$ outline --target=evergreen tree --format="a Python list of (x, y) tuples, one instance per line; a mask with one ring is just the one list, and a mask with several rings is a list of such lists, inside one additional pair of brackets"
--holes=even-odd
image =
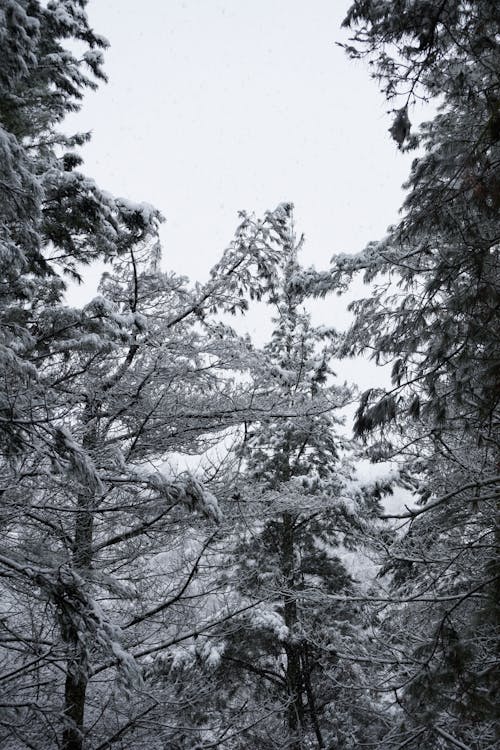
[[(64, 115), (77, 109), (84, 92), (104, 76), (101, 69), (104, 40), (92, 31), (85, 15), (85, 0), (50, 2), (4, 0), (0, 4), (0, 144), (1, 156), (0, 303), (2, 392), (0, 396), (2, 531), (0, 562), (2, 576), (1, 681), (4, 697), (0, 717), (5, 746), (59, 746), (73, 750), (90, 741), (85, 716), (105, 744), (109, 735), (123, 737), (137, 725), (134, 718), (112, 726), (124, 688), (111, 693), (117, 677), (130, 690), (141, 685), (140, 658), (160, 650), (156, 625), (148, 631), (147, 625), (171, 614), (165, 626), (170, 642), (184, 622), (172, 612), (197, 572), (197, 556), (207, 548), (206, 541), (183, 559), (189, 570), (180, 570), (180, 558), (154, 579), (155, 585), (146, 590), (139, 585), (162, 541), (175, 558), (186, 517), (196, 510), (213, 519), (218, 515), (216, 500), (194, 477), (161, 470), (169, 453), (204, 451), (217, 436), (251, 411), (251, 396), (233, 383), (230, 373), (247, 357), (247, 349), (214, 314), (245, 309), (247, 296), (266, 292), (275, 260), (260, 223), (243, 219), (235, 239), (204, 285), (189, 287), (185, 279), (159, 271), (156, 234), (160, 215), (151, 206), (111, 197), (77, 170), (81, 160), (74, 150), (87, 136), (64, 137), (56, 130)], [(101, 257), (113, 264), (97, 298), (80, 311), (63, 304), (64, 275), (78, 276), (81, 265)]]
[[(500, 17), (497, 5), (488, 1), (446, 0), (442, 2), (361, 0), (352, 4), (344, 24), (354, 31), (347, 53), (354, 58), (367, 56), (388, 100), (396, 105), (391, 133), (401, 150), (418, 149), (406, 187), (408, 191), (400, 223), (388, 230), (387, 237), (353, 258), (336, 257), (332, 274), (304, 274), (301, 282), (318, 293), (348, 280), (361, 269), (372, 286), (372, 295), (351, 305), (356, 318), (345, 338), (344, 355), (368, 352), (380, 363), (392, 363), (392, 388), (384, 390), (371, 389), (363, 395), (355, 423), (356, 433), (370, 438), (373, 459), (399, 459), (421, 506), (400, 515), (407, 529), (387, 551), (386, 569), (391, 572), (397, 605), (390, 609), (385, 640), (394, 647), (387, 663), (397, 664), (390, 683), (405, 713), (401, 725), (405, 747), (491, 747), (495, 736), (494, 694), (498, 688), (499, 579), (498, 458), (498, 352), (499, 274), (498, 257), (500, 56), (498, 42)], [(435, 100), (439, 113), (412, 134), (410, 109), (417, 99)], [(389, 735), (386, 747), (401, 747), (402, 737)], [(391, 621), (398, 624), (391, 637)]]
[(260, 747), (265, 748), (358, 747), (361, 739), (376, 736), (380, 719), (374, 704), (363, 694), (361, 674), (349, 656), (363, 650), (365, 635), (362, 612), (354, 600), (359, 591), (342, 556), (362, 541), (379, 506), (375, 498), (364, 495), (352, 480), (348, 441), (342, 436), (340, 411), (353, 396), (349, 387), (334, 385), (331, 361), (339, 341), (334, 330), (314, 325), (305, 309), (306, 294), (298, 290), (295, 281), (300, 269), (297, 255), (303, 240), (295, 237), (291, 205), (286, 204), (272, 216), (273, 235), (281, 250), (281, 270), (271, 295), (274, 328), (271, 340), (264, 348), (253, 376), (257, 384), (277, 397), (278, 409), (247, 425), (238, 455), (242, 474), (235, 476), (231, 515), (237, 523), (224, 543), (228, 546), (225, 580), (233, 596), (252, 607), (229, 622), (220, 636), (220, 651), (213, 680), (219, 681), (217, 703), (211, 712), (225, 721), (232, 739), (220, 742), (226, 748)]
[[(112, 199), (76, 169), (81, 161), (73, 149), (87, 140), (87, 135), (62, 136), (56, 128), (67, 113), (77, 110), (85, 89), (96, 87), (96, 80), (103, 79), (101, 51), (107, 42), (93, 32), (87, 21), (84, 0), (45, 3), (4, 0), (0, 3), (0, 34), (2, 53), (0, 60), (0, 287), (0, 368), (2, 373), (0, 448), (1, 452), (2, 536), (1, 565), (4, 583), (2, 620), (3, 644), (8, 651), (2, 653), (3, 679), (15, 698), (6, 705), (7, 736), (13, 738), (24, 731), (25, 711), (43, 714), (37, 701), (24, 700), (23, 690), (40, 667), (54, 658), (53, 646), (39, 640), (42, 622), (36, 615), (40, 602), (49, 599), (64, 621), (63, 610), (72, 610), (92, 628), (99, 620), (79, 594), (75, 576), (58, 565), (46, 564), (45, 550), (23, 533), (35, 522), (68, 545), (64, 530), (49, 518), (40, 518), (34, 506), (43, 491), (51, 465), (61, 477), (66, 467), (88, 487), (97, 487), (97, 478), (91, 461), (62, 425), (72, 405), (68, 387), (75, 375), (70, 352), (81, 350), (99, 352), (106, 344), (106, 338), (120, 335), (121, 324), (98, 305), (84, 312), (63, 306), (64, 274), (78, 275), (78, 265), (126, 251), (137, 242), (155, 235), (159, 215), (152, 207)], [(79, 58), (70, 48), (76, 41), (82, 53)]]
[[(12, 704), (22, 710), (22, 719), (6, 718), (9, 731), (29, 741), (34, 736), (55, 744), (63, 707), (62, 745), (69, 750), (92, 741), (85, 724), (90, 724), (97, 739), (119, 730), (121, 738), (136, 727), (130, 718), (116, 729), (111, 721), (112, 711), (103, 710), (104, 693), (118, 680), (134, 692), (133, 713), (151, 712), (150, 702), (143, 707), (141, 658), (168, 650), (168, 644), (201, 628), (200, 619), (186, 619), (184, 600), (202, 597), (192, 592), (201, 559), (211, 545), (213, 529), (207, 535), (189, 519), (196, 510), (215, 522), (220, 518), (216, 499), (196, 478), (168, 467), (171, 454), (202, 454), (219, 441), (225, 430), (271, 407), (268, 394), (258, 399), (253, 388), (234, 382), (235, 370), (248, 367), (249, 346), (218, 320), (218, 313), (246, 308), (245, 294), (264, 294), (272, 278), (277, 253), (265, 241), (261, 223), (243, 217), (235, 238), (205, 284), (190, 288), (184, 278), (159, 270), (159, 246), (145, 242), (120, 255), (101, 282), (100, 293), (80, 314), (92, 319), (96, 313), (110, 325), (73, 341), (73, 348), (45, 355), (44, 382), (57, 381), (60, 410), (52, 415), (51, 427), (56, 437), (54, 453), (33, 456), (37, 469), (25, 459), (16, 491), (6, 492), (5, 506), (11, 514), (2, 563), (13, 576), (13, 587), (6, 589), (5, 632), (16, 626), (15, 647), (6, 650), (5, 663), (14, 678), (8, 687), (15, 697), (33, 664), (33, 651), (43, 641), (48, 647), (38, 661), (37, 678), (30, 689), (40, 695), (38, 703)], [(113, 699), (114, 711), (124, 712), (120, 690)], [(190, 554), (180, 554), (180, 544), (188, 542), (191, 528)], [(33, 624), (37, 635), (27, 643), (24, 634)], [(33, 583), (42, 590), (35, 597), (27, 595)], [(140, 583), (142, 576), (150, 580), (147, 589)], [(160, 622), (164, 634), (157, 640)], [(34, 712), (27, 729), (25, 719)]]

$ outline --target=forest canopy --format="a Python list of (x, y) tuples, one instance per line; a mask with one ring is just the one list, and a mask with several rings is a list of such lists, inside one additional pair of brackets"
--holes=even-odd
[[(263, 749), (493, 750), (499, 738), (496, 703), (499, 686), (500, 546), (499, 507), (499, 324), (500, 9), (488, 0), (356, 0), (347, 11), (345, 53), (365, 62), (391, 109), (393, 148), (414, 153), (400, 220), (354, 255), (336, 255), (322, 271), (303, 264), (307, 248), (290, 201), (258, 215), (242, 209), (234, 235), (204, 282), (193, 282), (163, 266), (159, 231), (163, 216), (150, 204), (113, 196), (84, 173), (81, 149), (89, 134), (64, 135), (63, 122), (106, 77), (103, 68), (107, 41), (89, 25), (85, 0), (0, 0), (0, 708), (0, 746), (6, 750)], [(350, 304), (353, 323), (346, 332), (316, 322), (311, 312), (312, 299), (343, 294), (361, 274), (367, 295)], [(339, 359), (366, 356), (391, 369), (391, 384), (359, 391), (334, 375)], [(67, 280), (79, 280), (96, 261), (107, 262), (96, 297), (79, 308), (66, 300)], [(262, 346), (229, 323), (257, 304), (266, 311), (272, 332)], [(433, 102), (435, 114), (416, 128), (411, 121), (418, 101)], [(390, 512), (386, 496), (404, 491), (406, 504)], [(190, 459), (191, 470), (179, 469), (178, 456)], [(380, 466), (364, 478), (367, 461)], [(356, 404), (353, 428), (345, 417)]]

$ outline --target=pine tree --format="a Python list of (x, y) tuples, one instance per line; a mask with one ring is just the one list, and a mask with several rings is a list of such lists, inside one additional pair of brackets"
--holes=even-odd
[[(84, 91), (103, 79), (101, 50), (108, 44), (90, 29), (83, 0), (48, 2), (5, 0), (0, 5), (0, 75), (1, 227), (0, 231), (1, 335), (0, 456), (2, 512), (0, 563), (2, 573), (1, 682), (6, 697), (1, 709), (2, 740), (13, 745), (83, 747), (86, 715), (99, 723), (96, 733), (132, 731), (134, 720), (111, 728), (109, 714), (101, 713), (103, 692), (89, 683), (95, 674), (106, 689), (119, 680), (130, 689), (141, 682), (140, 657), (162, 648), (152, 636), (148, 644), (147, 624), (178, 602), (196, 571), (196, 553), (187, 559), (189, 574), (160, 575), (149, 592), (126, 582), (129, 576), (138, 583), (158, 549), (158, 540), (177, 549), (185, 519), (196, 511), (213, 519), (218, 514), (215, 498), (194, 477), (159, 471), (169, 453), (203, 451), (215, 437), (250, 411), (251, 397), (232, 383), (232, 371), (248, 350), (214, 314), (245, 309), (247, 296), (266, 293), (275, 260), (258, 222), (242, 221), (235, 240), (214, 269), (208, 284), (189, 287), (185, 279), (159, 271), (155, 250), (160, 214), (149, 205), (112, 197), (77, 170), (81, 160), (75, 150), (88, 136), (63, 137), (56, 128), (67, 113), (78, 109)], [(99, 296), (81, 310), (64, 305), (65, 276), (78, 277), (81, 266), (99, 258), (113, 263)], [(178, 613), (166, 627), (175, 630), (182, 617)]]
[[(22, 738), (26, 721), (25, 711), (44, 714), (36, 702), (23, 702), (23, 692), (33, 673), (37, 684), (40, 667), (56, 658), (53, 646), (38, 639), (43, 628), (39, 608), (49, 600), (61, 617), (61, 630), (65, 630), (64, 612), (70, 611), (92, 630), (99, 626), (99, 616), (79, 593), (77, 575), (47, 559), (51, 553), (43, 547), (45, 534), (52, 532), (68, 545), (64, 530), (49, 518), (40, 517), (34, 506), (46, 486), (51, 465), (61, 477), (67, 468), (83, 483), (96, 487), (97, 479), (91, 460), (62, 425), (71, 405), (67, 387), (75, 376), (71, 354), (74, 350), (100, 351), (109, 336), (119, 335), (120, 324), (97, 307), (86, 312), (63, 306), (64, 274), (78, 275), (78, 267), (99, 257), (108, 258), (155, 234), (159, 214), (146, 205), (134, 205), (112, 199), (76, 169), (81, 161), (74, 148), (87, 140), (87, 135), (63, 136), (56, 129), (66, 114), (77, 109), (84, 92), (102, 78), (102, 51), (107, 43), (88, 26), (84, 0), (45, 3), (4, 0), (0, 5), (0, 35), (2, 51), (0, 62), (0, 282), (2, 290), (0, 305), (0, 367), (2, 375), (0, 449), (3, 539), (0, 557), (4, 582), (2, 628), (3, 635), (2, 678), (15, 697), (6, 707), (7, 736)], [(26, 533), (33, 523), (40, 524), (42, 545)], [(70, 48), (76, 41), (83, 54), (78, 58)]]
[[(342, 436), (340, 410), (353, 397), (349, 387), (332, 384), (331, 361), (339, 341), (333, 329), (314, 325), (304, 307), (306, 296), (296, 283), (300, 270), (297, 254), (304, 239), (296, 240), (291, 208), (287, 203), (273, 217), (273, 235), (281, 250), (281, 273), (275, 281), (271, 302), (274, 311), (272, 339), (262, 352), (258, 369), (253, 376), (260, 387), (276, 395), (278, 406), (270, 416), (248, 424), (238, 453), (242, 474), (233, 480), (235, 487), (232, 500), (236, 524), (225, 544), (229, 546), (226, 577), (244, 604), (253, 603), (253, 607), (230, 622), (221, 635), (220, 654), (214, 680), (219, 676), (227, 720), (235, 737), (222, 746), (239, 749), (250, 745), (264, 748), (357, 747), (361, 739), (376, 735), (379, 719), (369, 699), (360, 694), (360, 674), (346, 655), (363, 649), (364, 634), (362, 613), (354, 600), (357, 587), (342, 557), (346, 549), (361, 543), (379, 504), (359, 491), (351, 480), (352, 467), (347, 459), (348, 441)], [(217, 705), (211, 715), (225, 716)]]
[[(306, 275), (302, 282), (313, 285), (317, 293), (346, 281), (361, 270), (372, 285), (372, 295), (351, 305), (356, 319), (345, 338), (344, 355), (368, 352), (380, 363), (392, 363), (392, 388), (367, 391), (362, 397), (355, 424), (357, 434), (369, 438), (373, 458), (400, 460), (422, 506), (399, 515), (407, 529), (388, 550), (387, 569), (393, 577), (395, 605), (386, 621), (386, 641), (394, 646), (386, 661), (399, 665), (390, 682), (405, 713), (399, 729), (404, 730), (405, 747), (490, 747), (494, 739), (494, 695), (498, 685), (499, 572), (498, 561), (498, 327), (499, 87), (498, 6), (487, 1), (449, 0), (433, 3), (421, 0), (373, 2), (353, 2), (344, 24), (354, 32), (346, 51), (353, 59), (367, 56), (388, 100), (395, 105), (391, 134), (402, 150), (418, 149), (406, 187), (408, 191), (400, 223), (388, 230), (387, 237), (353, 258), (336, 257), (332, 274)], [(435, 100), (439, 112), (413, 134), (410, 120), (412, 107), (417, 99)], [(386, 747), (401, 746), (403, 738), (389, 735)], [(391, 636), (391, 619), (401, 627)]]
[[(134, 729), (144, 711), (158, 719), (168, 697), (168, 687), (150, 701), (142, 699), (143, 660), (155, 654), (168, 655), (169, 647), (202, 628), (201, 619), (189, 617), (188, 601), (204, 601), (197, 578), (214, 538), (213, 522), (220, 520), (215, 496), (195, 477), (169, 467), (169, 456), (202, 454), (219, 442), (225, 431), (272, 407), (269, 393), (257, 398), (253, 387), (235, 382), (235, 371), (247, 368), (252, 350), (229, 327), (220, 322), (219, 314), (245, 309), (248, 296), (265, 294), (272, 281), (277, 253), (267, 242), (262, 223), (243, 216), (234, 240), (214, 268), (207, 284), (190, 287), (184, 278), (160, 270), (159, 244), (145, 239), (118, 256), (101, 282), (100, 295), (79, 313), (84, 320), (97, 321), (95, 332), (80, 336), (44, 357), (43, 382), (59, 386), (49, 393), (55, 450), (25, 459), (18, 489), (6, 493), (5, 506), (11, 513), (2, 562), (14, 579), (6, 590), (5, 632), (16, 628), (15, 646), (5, 651), (12, 697), (17, 695), (33, 664), (33, 652), (43, 642), (48, 647), (36, 661), (37, 677), (28, 691), (39, 696), (36, 703), (15, 704), (22, 712), (22, 718), (5, 718), (9, 733), (29, 742), (35, 736), (53, 745), (62, 720), (62, 746), (68, 750), (118, 734), (123, 737)], [(131, 711), (134, 716), (115, 726), (112, 717)], [(110, 699), (103, 696), (114, 686), (121, 686)], [(41, 589), (35, 597), (28, 592), (33, 583)], [(26, 631), (35, 626), (36, 636), (27, 640)], [(196, 516), (210, 519), (204, 528)], [(113, 703), (108, 711), (101, 709), (104, 701)], [(59, 308), (58, 321), (66, 310)]]

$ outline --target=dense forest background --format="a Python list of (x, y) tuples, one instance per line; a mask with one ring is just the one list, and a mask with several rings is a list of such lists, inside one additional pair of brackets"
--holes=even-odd
[[(89, 26), (85, 0), (0, 0), (0, 368), (0, 591), (0, 748), (79, 750), (337, 749), (488, 750), (498, 747), (499, 541), (499, 477), (498, 248), (500, 105), (499, 9), (489, 0), (355, 0), (346, 14), (347, 57), (366, 60), (391, 110), (393, 147), (414, 154), (399, 222), (355, 255), (337, 255), (323, 271), (303, 264), (304, 238), (297, 228), (293, 204), (285, 202), (259, 216), (242, 210), (232, 239), (204, 282), (193, 282), (163, 267), (159, 240), (160, 212), (150, 205), (112, 196), (83, 173), (81, 151), (88, 134), (64, 135), (62, 122), (104, 78), (102, 54), (108, 43)], [(362, 276), (367, 294), (349, 305), (354, 321), (347, 332), (317, 323), (310, 314), (313, 300), (344, 294)], [(364, 356), (391, 369), (391, 384), (366, 390), (338, 381), (333, 371), (339, 359)], [(79, 308), (66, 301), (67, 285), (104, 260), (106, 265), (96, 297)], [(258, 305), (270, 321), (270, 339), (262, 346), (230, 323)], [(433, 103), (433, 119), (412, 126), (414, 106), (419, 100)], [(387, 502), (390, 493), (404, 493), (406, 505)], [(368, 460), (385, 470), (366, 472)], [(181, 456), (192, 470), (179, 470)]]

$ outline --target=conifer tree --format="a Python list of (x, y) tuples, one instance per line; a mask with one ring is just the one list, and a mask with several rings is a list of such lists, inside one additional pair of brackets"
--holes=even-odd
[[(356, 433), (367, 438), (373, 458), (399, 460), (421, 506), (399, 514), (407, 530), (385, 549), (387, 569), (394, 584), (395, 607), (386, 610), (384, 642), (393, 648), (386, 657), (393, 680), (388, 682), (404, 711), (400, 723), (387, 738), (387, 747), (469, 747), (478, 750), (491, 747), (495, 737), (495, 693), (498, 687), (499, 580), (498, 545), (499, 268), (498, 261), (500, 51), (498, 41), (500, 18), (498, 5), (485, 0), (397, 1), (358, 0), (351, 5), (344, 24), (354, 35), (345, 49), (355, 59), (367, 57), (394, 113), (391, 134), (401, 150), (417, 149), (408, 182), (401, 222), (389, 229), (386, 237), (355, 257), (337, 256), (331, 274), (304, 274), (303, 283), (311, 283), (318, 294), (362, 271), (372, 286), (370, 296), (351, 305), (356, 318), (345, 338), (344, 355), (368, 352), (377, 362), (392, 365), (392, 387), (363, 393), (355, 424)], [(418, 99), (436, 103), (438, 114), (414, 132), (411, 125), (412, 107)]]
[(280, 248), (281, 264), (271, 296), (273, 332), (252, 373), (255, 383), (276, 396), (279, 408), (247, 425), (238, 453), (241, 473), (233, 479), (235, 490), (229, 502), (236, 527), (227, 534), (227, 581), (242, 603), (254, 606), (229, 622), (222, 633), (216, 671), (208, 669), (222, 694), (210, 715), (223, 715), (222, 702), (235, 739), (221, 744), (229, 749), (256, 746), (264, 748), (357, 747), (362, 738), (376, 737), (381, 719), (373, 702), (363, 691), (361, 674), (349, 656), (363, 652), (366, 637), (361, 610), (355, 600), (359, 589), (344, 560), (346, 552), (363, 543), (379, 503), (353, 483), (348, 441), (341, 432), (341, 409), (353, 398), (350, 388), (334, 384), (331, 362), (339, 342), (334, 329), (314, 325), (305, 307), (307, 296), (296, 283), (301, 271), (297, 255), (304, 240), (296, 238), (291, 205), (285, 204), (270, 217), (273, 239)]
[[(181, 599), (195, 573), (198, 551), (186, 559), (188, 571), (155, 577), (156, 585), (146, 592), (136, 583), (149, 568), (159, 539), (176, 550), (185, 518), (197, 511), (214, 520), (218, 514), (215, 498), (193, 477), (161, 469), (170, 453), (204, 451), (207, 441), (246, 415), (252, 403), (244, 389), (233, 386), (231, 372), (248, 350), (215, 314), (245, 309), (247, 296), (266, 292), (275, 259), (259, 223), (242, 220), (235, 240), (215, 267), (207, 284), (189, 287), (186, 280), (160, 271), (157, 244), (158, 212), (149, 205), (111, 197), (77, 169), (81, 161), (75, 150), (88, 136), (63, 137), (56, 129), (66, 113), (77, 110), (84, 91), (103, 79), (101, 50), (108, 44), (88, 26), (84, 0), (42, 3), (35, 0), (3, 0), (0, 4), (0, 170), (1, 373), (0, 418), (2, 533), (0, 556), (2, 587), (0, 681), (5, 699), (0, 710), (1, 739), (10, 746), (61, 747), (72, 750), (134, 730), (134, 716), (114, 727), (105, 706), (142, 682), (140, 658), (162, 649), (148, 623), (162, 618)], [(98, 296), (81, 310), (64, 304), (65, 276), (78, 277), (82, 266), (100, 257), (112, 264)], [(165, 623), (170, 641), (181, 617), (178, 613)]]
[[(229, 428), (272, 407), (268, 393), (257, 399), (254, 389), (234, 382), (234, 371), (247, 367), (251, 354), (247, 344), (217, 318), (219, 313), (245, 309), (248, 294), (261, 296), (270, 285), (277, 253), (266, 241), (261, 223), (243, 217), (235, 238), (204, 285), (189, 286), (186, 279), (160, 270), (159, 245), (146, 241), (119, 255), (103, 278), (99, 295), (80, 312), (89, 319), (100, 316), (98, 332), (73, 340), (72, 350), (47, 354), (44, 365), (45, 382), (57, 381), (60, 411), (53, 414), (50, 425), (56, 437), (54, 454), (33, 456), (37, 464), (21, 476), (23, 518), (19, 518), (20, 494), (9, 490), (5, 499), (11, 514), (2, 563), (14, 580), (5, 590), (6, 610), (4, 629), (16, 627), (15, 647), (5, 649), (5, 663), (11, 677), (10, 694), (16, 696), (33, 663), (33, 652), (43, 641), (48, 648), (37, 661), (37, 678), (30, 689), (40, 695), (37, 704), (12, 704), (23, 709), (22, 720), (9, 716), (4, 720), (10, 732), (29, 742), (33, 736), (53, 744), (62, 723), (62, 747), (72, 750), (93, 741), (86, 728), (91, 725), (94, 739), (101, 741), (118, 730), (121, 737), (136, 727), (131, 717), (116, 729), (111, 721), (112, 713), (102, 709), (105, 693), (122, 684), (112, 701), (115, 710), (123, 713), (123, 687), (134, 691), (133, 714), (151, 713), (151, 702), (142, 700), (143, 657), (168, 651), (168, 645), (201, 628), (200, 620), (186, 621), (184, 600), (202, 597), (192, 592), (201, 558), (209, 551), (214, 526), (205, 532), (193, 518), (197, 513), (217, 523), (219, 514), (216, 498), (194, 477), (168, 467), (171, 454), (203, 454)], [(193, 553), (179, 557), (179, 544), (190, 540), (185, 527), (191, 528)], [(32, 624), (37, 635), (26, 644), (25, 632)], [(143, 575), (153, 581), (147, 589), (139, 584)], [(33, 583), (41, 589), (35, 597), (28, 595)], [(162, 558), (155, 573), (153, 560)], [(158, 623), (164, 632), (158, 641)]]

